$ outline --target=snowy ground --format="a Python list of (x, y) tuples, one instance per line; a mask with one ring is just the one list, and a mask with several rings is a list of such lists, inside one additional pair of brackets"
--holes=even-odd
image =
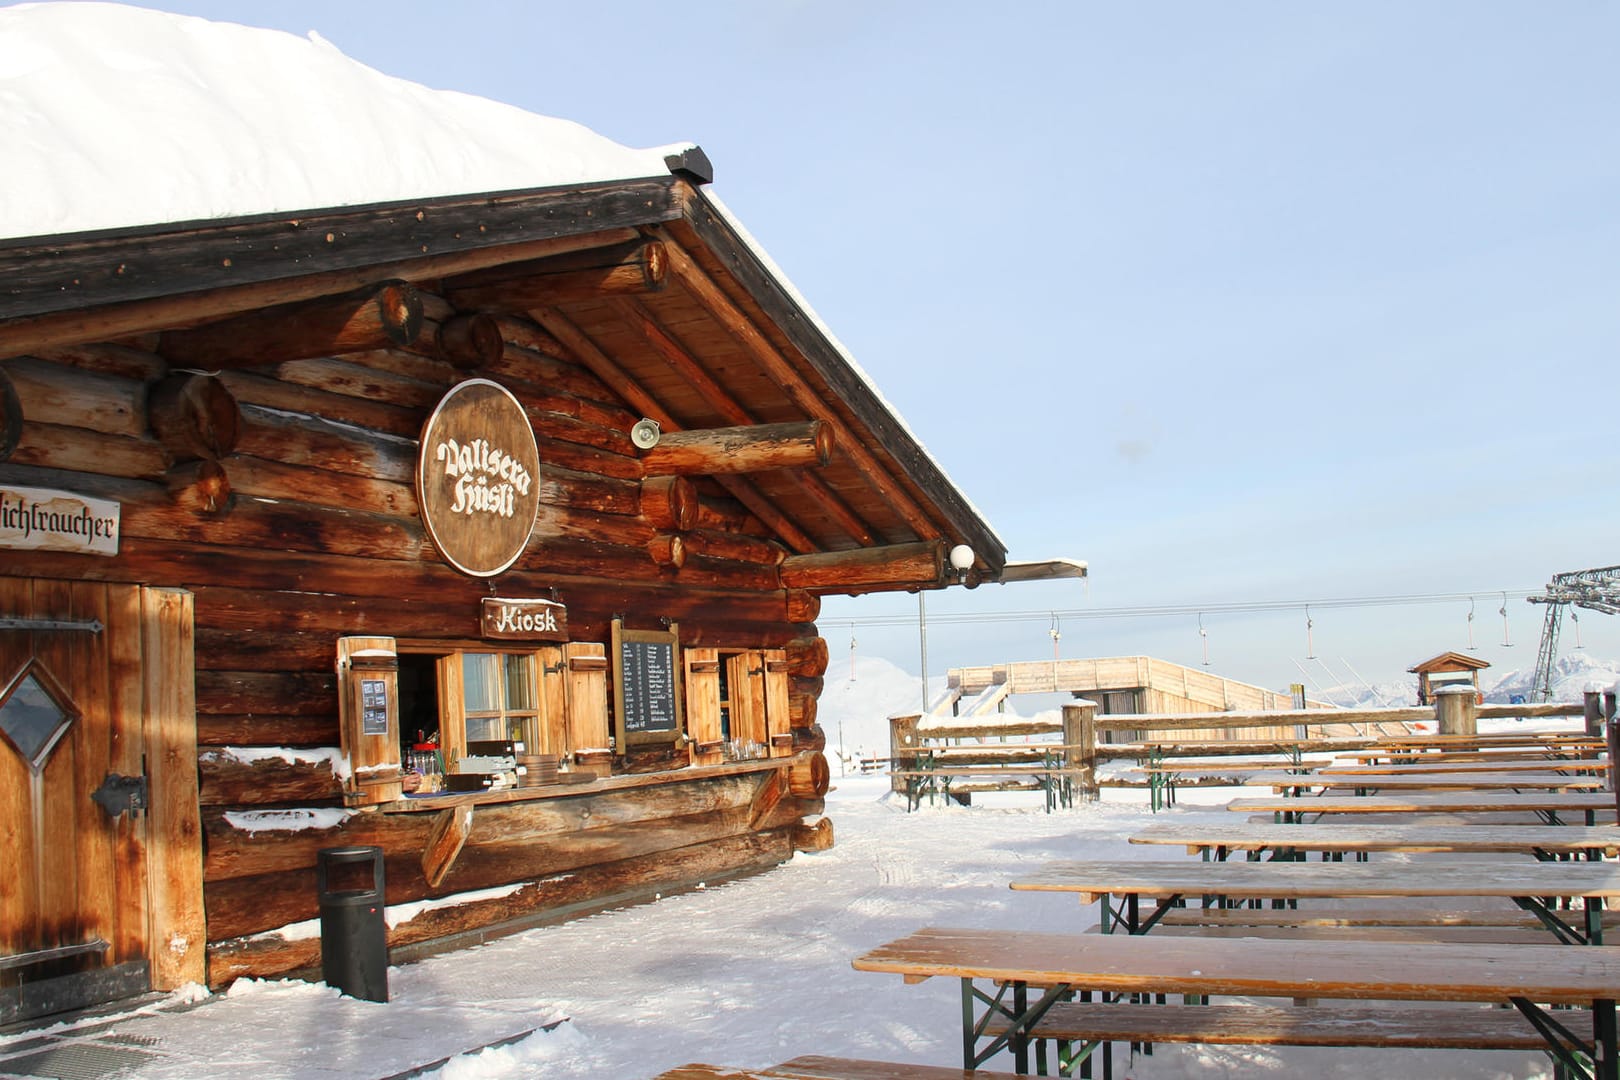
[[(694, 1059), (758, 1067), (810, 1052), (959, 1066), (958, 987), (952, 979), (907, 986), (898, 978), (853, 971), (849, 960), (872, 947), (927, 924), (1082, 931), (1096, 915), (1065, 896), (1010, 892), (1007, 882), (1053, 858), (1179, 859), (1180, 849), (1130, 846), (1124, 838), (1150, 818), (1141, 802), (1112, 800), (1047, 815), (1029, 795), (1006, 795), (1001, 806), (933, 807), (910, 814), (886, 793), (886, 779), (836, 777), (828, 809), (837, 826), (837, 847), (758, 876), (507, 938), (489, 945), (390, 970), (392, 1001), (382, 1005), (347, 999), (320, 985), (246, 980), (192, 1009), (148, 1010), (90, 1034), (153, 1054), (124, 1075), (166, 1080), (239, 1072), (257, 1078), (390, 1077), (426, 1062), (454, 1058), (432, 1076), (463, 1078), (545, 1077), (549, 1080), (636, 1079)], [(1542, 1054), (1162, 1047), (1124, 1071), (1133, 1078), (1260, 1078), (1280, 1075), (1491, 1078), (1551, 1076)], [(1225, 818), (1230, 791), (1190, 791), (1173, 814)], [(565, 1017), (567, 1021), (506, 1046), (463, 1057), (463, 1051)], [(0, 1076), (23, 1043), (0, 1038)]]

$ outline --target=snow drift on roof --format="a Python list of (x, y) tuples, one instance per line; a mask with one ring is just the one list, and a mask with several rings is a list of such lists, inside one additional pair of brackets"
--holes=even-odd
[(0, 239), (453, 195), (668, 175), (664, 156), (689, 148), (690, 143), (640, 150), (623, 147), (579, 125), (466, 94), (437, 90), (382, 74), (345, 56), (313, 32), (305, 39), (285, 33), (107, 3), (35, 3), (0, 9), (0, 141), (6, 166), (0, 172)]

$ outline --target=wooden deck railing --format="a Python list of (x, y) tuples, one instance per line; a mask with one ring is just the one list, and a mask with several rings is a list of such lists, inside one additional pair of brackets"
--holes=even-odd
[[(924, 754), (939, 760), (939, 749), (956, 748), (958, 755), (976, 748), (1007, 744), (1007, 740), (1056, 735), (1082, 795), (1095, 799), (1099, 790), (1097, 764), (1110, 760), (1150, 758), (1162, 760), (1199, 756), (1288, 754), (1300, 751), (1344, 751), (1375, 745), (1396, 724), (1406, 733), (1414, 723), (1435, 721), (1440, 733), (1473, 734), (1479, 719), (1567, 717), (1585, 717), (1585, 731), (1602, 735), (1608, 699), (1589, 693), (1584, 703), (1479, 705), (1473, 695), (1448, 695), (1433, 706), (1366, 709), (1314, 709), (1253, 712), (1217, 712), (1098, 715), (1096, 703), (1082, 700), (1063, 706), (1061, 722), (1014, 718), (1000, 722), (979, 718), (971, 722), (941, 721), (912, 714), (891, 718), (891, 768), (908, 769)], [(1206, 738), (1178, 739), (1176, 733), (1258, 729), (1293, 732), (1293, 736), (1225, 742)], [(1325, 728), (1361, 727), (1362, 735), (1322, 734)], [(1130, 733), (1130, 741), (1110, 742), (1108, 735)], [(896, 777), (894, 790), (905, 791), (904, 781)], [(1041, 742), (1030, 742), (1031, 751), (1040, 750)]]

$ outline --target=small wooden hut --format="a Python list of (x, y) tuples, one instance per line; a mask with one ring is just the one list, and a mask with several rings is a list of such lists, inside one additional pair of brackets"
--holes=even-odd
[(1446, 651), (1406, 670), (1418, 676), (1417, 705), (1422, 706), (1433, 704), (1433, 693), (1442, 686), (1469, 685), (1475, 690), (1477, 699), (1482, 702), (1483, 698), (1479, 688), (1479, 672), (1490, 666), (1489, 662), (1475, 657), (1453, 651)]
[[(1001, 542), (723, 209), (704, 194), (708, 163), (694, 150), (645, 178), (0, 242), (0, 862), (0, 1022), (145, 989), (306, 970), (318, 962), (319, 938), (285, 929), (317, 916), (317, 852), (340, 845), (382, 848), (389, 904), (436, 901), (389, 932), (395, 957), (760, 869), (832, 843), (817, 705), (829, 652), (815, 625), (821, 596), (997, 580), (1006, 559)], [(946, 553), (970, 546), (971, 567), (952, 571)]]

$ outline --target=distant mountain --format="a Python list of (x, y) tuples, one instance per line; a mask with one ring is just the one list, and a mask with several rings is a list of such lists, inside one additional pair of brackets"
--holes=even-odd
[[(1589, 683), (1608, 689), (1620, 681), (1620, 661), (1603, 659), (1581, 650), (1565, 654), (1555, 662), (1552, 682), (1554, 702), (1580, 702)], [(1345, 684), (1313, 690), (1313, 696), (1339, 706), (1353, 708), (1415, 706), (1417, 689), (1416, 675), (1408, 681), (1395, 681), (1372, 684)], [(1528, 667), (1497, 673), (1489, 671), (1481, 673), (1486, 703), (1510, 704), (1517, 696), (1527, 703), (1539, 700), (1532, 685), (1534, 670)]]
[[(1584, 650), (1573, 650), (1555, 660), (1552, 675), (1552, 700), (1560, 702), (1581, 702), (1589, 683), (1608, 691), (1620, 680), (1620, 661), (1605, 659), (1593, 655)], [(1522, 696), (1525, 701), (1533, 702), (1540, 699), (1535, 691), (1533, 667), (1506, 671), (1486, 691), (1486, 701), (1493, 703), (1510, 703), (1515, 696)]]
[[(833, 755), (840, 744), (855, 756), (889, 756), (889, 716), (898, 714), (922, 712), (922, 692), (920, 679), (881, 657), (862, 657), (855, 660), (852, 679), (848, 667), (836, 665), (829, 669), (817, 707), (817, 721), (827, 738), (829, 755)], [(944, 689), (944, 677), (930, 680), (936, 694)]]

